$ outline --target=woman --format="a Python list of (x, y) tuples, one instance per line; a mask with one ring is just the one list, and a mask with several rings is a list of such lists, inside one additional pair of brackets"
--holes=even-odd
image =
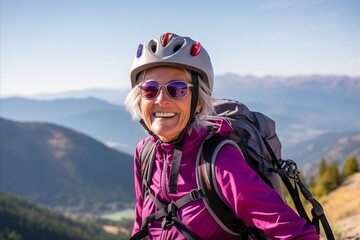
[[(200, 44), (189, 38), (168, 33), (139, 45), (137, 53), (132, 66), (131, 77), (132, 90), (127, 97), (125, 104), (135, 120), (137, 118), (151, 135), (138, 144), (135, 152), (134, 161), (135, 188), (136, 194), (135, 219), (132, 235), (139, 239), (147, 235), (151, 239), (238, 239), (239, 237), (223, 228), (213, 217), (201, 199), (190, 201), (173, 208), (173, 203), (177, 203), (188, 196), (189, 192), (197, 188), (195, 172), (197, 154), (203, 140), (212, 132), (226, 137), (231, 133), (232, 129), (226, 122), (221, 120), (211, 123), (204, 120), (206, 116), (213, 111), (211, 94), (213, 89), (214, 76), (211, 62), (207, 52)], [(272, 188), (268, 187), (254, 171), (247, 165), (241, 152), (232, 145), (224, 145), (217, 155), (215, 172), (217, 183), (222, 199), (232, 210), (236, 217), (244, 221), (247, 226), (259, 229), (270, 239), (320, 239), (314, 227), (309, 225), (284, 203), (282, 199)], [(149, 140), (155, 147), (155, 159), (148, 187), (144, 192), (142, 181), (141, 168), (139, 160), (142, 148)], [(164, 216), (164, 212), (169, 215)]]

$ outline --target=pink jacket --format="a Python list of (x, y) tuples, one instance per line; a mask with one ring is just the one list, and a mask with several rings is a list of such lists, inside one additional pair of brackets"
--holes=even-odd
[[(225, 202), (231, 208), (238, 218), (242, 219), (246, 224), (254, 226), (264, 231), (267, 236), (272, 239), (319, 239), (314, 227), (306, 224), (305, 220), (299, 217), (291, 208), (287, 206), (278, 194), (264, 183), (258, 175), (250, 168), (236, 148), (226, 144), (219, 152), (215, 169), (218, 186)], [(177, 200), (192, 190), (197, 188), (195, 168), (196, 162), (196, 155), (203, 140), (208, 134), (208, 130), (204, 128), (199, 131), (192, 131), (191, 135), (184, 138), (181, 166), (179, 172), (177, 194), (169, 194), (168, 188), (169, 182), (169, 176), (174, 145), (164, 143), (157, 146), (151, 187), (157, 199), (166, 204)], [(189, 203), (177, 212), (179, 219), (190, 229), (202, 239), (235, 239), (235, 237), (222, 229), (209, 213), (202, 200), (201, 199)], [(139, 159), (140, 150), (146, 140), (144, 139), (137, 146), (134, 158), (135, 191), (136, 195), (135, 220), (132, 235), (140, 229), (142, 221), (157, 209), (148, 195), (144, 200), (141, 195), (141, 185)], [(174, 227), (167, 230), (161, 230), (161, 220), (149, 224), (150, 239), (185, 239), (181, 233)], [(227, 136), (232, 130), (226, 122), (222, 122), (217, 131), (220, 135)], [(156, 141), (154, 137), (150, 136), (151, 140)]]

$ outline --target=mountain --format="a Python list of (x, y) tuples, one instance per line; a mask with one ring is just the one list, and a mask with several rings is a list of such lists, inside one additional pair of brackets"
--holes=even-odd
[(345, 161), (348, 157), (354, 155), (360, 162), (360, 130), (357, 131), (343, 132), (334, 132), (326, 133), (314, 139), (303, 142), (287, 149), (286, 152), (283, 152), (283, 157), (286, 158), (294, 159), (297, 163), (302, 169), (305, 176), (311, 174), (316, 174), (316, 170), (318, 169), (318, 165), (322, 157), (328, 162), (332, 161), (336, 161), (341, 170)]
[(0, 100), (1, 112), (1, 116), (7, 118), (15, 120), (36, 121), (44, 121), (55, 122), (61, 119), (73, 116), (77, 114), (81, 114), (90, 112), (94, 111), (115, 110), (119, 108), (119, 106), (111, 104), (105, 101), (91, 97), (84, 99), (69, 98), (63, 99), (51, 100), (41, 101), (43, 100), (28, 99), (17, 97), (13, 98), (5, 99)]
[[(354, 78), (343, 76), (323, 76), (319, 75), (309, 76), (300, 76), (284, 77), (268, 76), (260, 78), (252, 76), (242, 76), (231, 74), (218, 76), (214, 92), (215, 97), (234, 98), (248, 105), (251, 109), (263, 112), (271, 116), (282, 125), (294, 125), (293, 131), (296, 125), (300, 125), (328, 132), (333, 126), (335, 130), (347, 130), (360, 129), (360, 113), (357, 108), (360, 104), (360, 77)], [(285, 121), (290, 117), (297, 122), (289, 122)], [(348, 119), (352, 121), (345, 121)]]
[[(248, 75), (225, 74), (216, 76), (214, 92), (214, 97), (235, 99), (247, 105), (250, 110), (261, 112), (275, 120), (278, 135), (282, 143), (284, 152), (288, 152), (302, 142), (313, 139), (326, 133), (355, 131), (360, 129), (360, 77), (311, 75), (307, 76), (293, 76), (287, 77), (269, 76), (259, 77)], [(15, 120), (31, 120), (52, 122), (72, 128), (87, 134), (101, 141), (106, 144), (129, 154), (133, 154), (135, 146), (140, 139), (147, 135), (139, 123), (132, 121), (129, 113), (120, 105), (123, 101), (116, 104), (110, 103), (117, 92), (120, 98), (125, 99), (128, 90), (104, 89), (79, 91), (46, 96), (46, 100), (41, 100), (13, 98), (6, 98), (0, 99), (0, 116)], [(48, 100), (52, 97), (70, 96), (72, 93), (76, 98), (58, 99)]]
[(125, 111), (123, 106), (118, 106), (118, 108), (113, 110), (103, 110), (95, 111), (79, 114), (75, 114), (66, 118), (61, 119), (57, 122), (62, 125), (76, 129), (96, 138), (106, 144), (107, 146), (112, 147), (118, 150), (132, 155), (136, 145), (140, 139), (146, 136), (146, 132), (142, 127), (139, 122), (133, 122), (129, 113)]
[(97, 139), (110, 146), (114, 147), (119, 150), (129, 154), (133, 154), (136, 145), (140, 139), (146, 135), (145, 132), (139, 123), (132, 121), (131, 116), (125, 109), (124, 106), (112, 104), (103, 100), (92, 97), (83, 99), (75, 98), (48, 100), (39, 100), (20, 98), (15, 98), (0, 99), (0, 115), (4, 118), (20, 121), (36, 121), (51, 122), (80, 131)]
[[(6, 194), (0, 192), (0, 239), (16, 239), (57, 240), (86, 240), (90, 239), (95, 240), (114, 239), (113, 235), (108, 234), (103, 230), (102, 226), (94, 223), (76, 221), (66, 217), (47, 208), (36, 205), (26, 200)], [(128, 239), (128, 237), (119, 235), (116, 239)]]
[(133, 171), (133, 161), (132, 156), (119, 152), (106, 146), (100, 142), (79, 132), (53, 124), (34, 122), (16, 122), (0, 118), (0, 143), (1, 151), (0, 155), (1, 163), (0, 185), (1, 191), (25, 197), (30, 200), (54, 208), (62, 209), (66, 208), (78, 212), (90, 212), (94, 213), (101, 212), (111, 209), (122, 209), (134, 200)]
[[(260, 99), (267, 99), (271, 101), (273, 99), (268, 99), (268, 95), (263, 96), (257, 91), (266, 90), (263, 92), (271, 94), (274, 89), (295, 89), (303, 91), (322, 92), (339, 92), (343, 95), (350, 95), (355, 94), (360, 91), (360, 77), (353, 77), (337, 75), (298, 75), (285, 77), (269, 75), (261, 77), (250, 75), (241, 75), (230, 73), (220, 75), (215, 75), (214, 92), (215, 97), (230, 97), (228, 94), (229, 92), (232, 98), (240, 98), (239, 100), (246, 102), (266, 103), (268, 101), (257, 101)], [(123, 104), (129, 89), (89, 89), (56, 93), (39, 94), (28, 98), (42, 100), (49, 100), (69, 98), (86, 98), (93, 97), (105, 100), (105, 101), (119, 105)], [(245, 95), (239, 95), (238, 92), (245, 93)], [(275, 96), (278, 94), (272, 94)]]
[(130, 89), (108, 89), (94, 88), (92, 89), (78, 90), (56, 93), (50, 93), (38, 94), (27, 98), (42, 100), (48, 100), (74, 98), (82, 99), (87, 98), (95, 97), (99, 99), (102, 99), (113, 104), (119, 105), (123, 105), (124, 102), (127, 94), (128, 94), (129, 90)]
[(215, 82), (218, 84), (215, 88), (220, 89), (228, 88), (230, 86), (235, 82), (241, 84), (242, 88), (252, 89), (255, 88), (271, 88), (273, 89), (281, 87), (292, 87), (300, 89), (327, 91), (331, 91), (336, 90), (350, 93), (351, 92), (360, 90), (360, 77), (351, 77), (344, 75), (297, 75), (284, 77), (280, 76), (272, 75), (268, 75), (261, 77), (250, 75), (239, 75), (231, 73), (220, 75), (216, 76)]

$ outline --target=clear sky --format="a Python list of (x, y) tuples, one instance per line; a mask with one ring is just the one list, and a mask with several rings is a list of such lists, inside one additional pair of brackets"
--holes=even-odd
[(139, 44), (152, 37), (168, 32), (189, 36), (198, 41), (208, 50), (212, 59), (216, 75), (231, 73), (263, 76), (268, 74), (286, 76), (298, 74), (345, 74), (351, 76), (360, 76), (360, 0), (352, 0), (210, 0), (154, 1), (86, 0), (1, 0), (1, 97), (16, 95), (26, 96), (41, 93), (48, 93), (91, 88), (130, 88), (129, 74), (131, 63)]

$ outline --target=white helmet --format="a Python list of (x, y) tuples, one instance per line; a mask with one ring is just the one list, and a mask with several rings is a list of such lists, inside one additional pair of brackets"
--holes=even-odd
[(180, 67), (199, 73), (202, 79), (208, 86), (212, 92), (213, 88), (214, 76), (212, 64), (209, 56), (206, 50), (202, 47), (200, 43), (195, 41), (188, 37), (184, 37), (171, 33), (167, 33), (158, 37), (151, 39), (143, 44), (139, 44), (136, 56), (134, 58), (131, 70), (131, 85), (133, 89), (136, 85), (138, 74), (144, 70), (158, 66), (169, 66)]

